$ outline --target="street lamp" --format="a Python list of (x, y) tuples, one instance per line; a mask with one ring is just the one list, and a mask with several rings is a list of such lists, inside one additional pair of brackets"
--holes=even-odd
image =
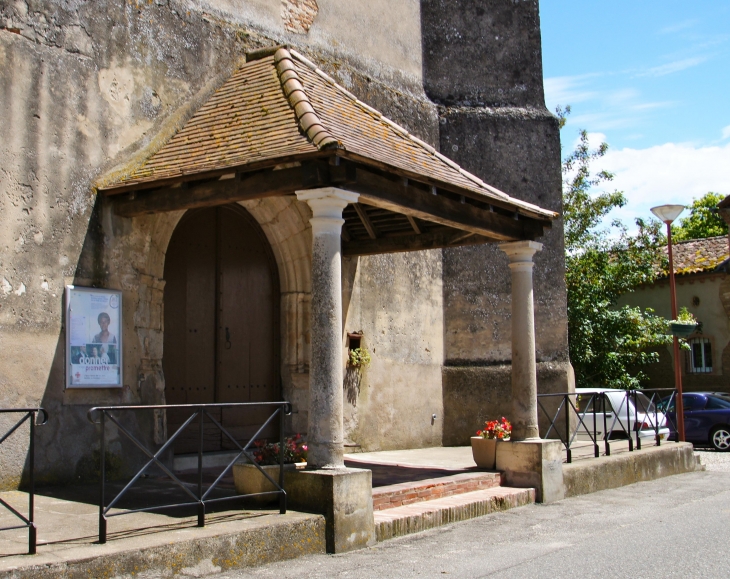
[[(671, 310), (672, 319), (677, 319), (677, 304), (673, 261), (671, 227), (672, 222), (678, 218), (685, 208), (683, 205), (665, 205), (651, 208), (651, 212), (667, 225), (670, 290)], [(676, 334), (673, 339), (675, 386), (677, 393), (676, 409), (678, 438), (678, 441), (685, 442), (684, 411), (683, 407), (681, 369), (679, 353), (679, 340)]]

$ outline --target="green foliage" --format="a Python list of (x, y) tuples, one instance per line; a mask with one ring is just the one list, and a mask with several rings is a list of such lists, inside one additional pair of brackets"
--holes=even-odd
[(371, 362), (371, 357), (369, 352), (365, 347), (361, 347), (350, 350), (348, 360), (350, 366), (357, 368), (363, 368), (368, 366)]
[(689, 215), (680, 219), (678, 224), (672, 226), (672, 233), (673, 241), (679, 241), (726, 235), (728, 231), (728, 225), (717, 212), (717, 205), (725, 197), (713, 192), (709, 192), (699, 199), (693, 199)]
[(568, 323), (570, 356), (576, 375), (576, 386), (584, 387), (638, 388), (647, 378), (640, 366), (658, 361), (658, 354), (652, 350), (671, 341), (665, 319), (655, 315), (652, 309), (617, 307), (619, 297), (640, 285), (654, 280), (661, 239), (661, 223), (637, 220), (638, 233), (631, 236), (620, 222), (615, 221), (608, 227), (600, 228), (602, 221), (611, 210), (627, 203), (623, 193), (617, 191), (594, 194), (592, 189), (611, 180), (614, 175), (605, 171), (592, 174), (590, 164), (606, 154), (608, 147), (604, 142), (596, 149), (591, 149), (586, 132), (582, 130), (577, 148), (564, 160), (564, 208), (566, 255), (566, 281), (568, 297)]
[(690, 312), (689, 312), (687, 308), (683, 306), (680, 310), (677, 316), (676, 320), (671, 320), (674, 322), (686, 324), (696, 324), (697, 321), (694, 315)]

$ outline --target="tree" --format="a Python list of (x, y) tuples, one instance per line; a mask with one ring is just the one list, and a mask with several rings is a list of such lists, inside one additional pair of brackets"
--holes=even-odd
[[(657, 347), (671, 342), (671, 336), (667, 335), (667, 321), (648, 308), (618, 306), (619, 297), (642, 284), (649, 283), (655, 279), (660, 252), (661, 236), (661, 222), (637, 220), (638, 233), (631, 235), (619, 221), (613, 221), (608, 228), (600, 225), (612, 209), (625, 205), (627, 198), (619, 191), (596, 193), (592, 190), (614, 177), (605, 170), (592, 175), (590, 164), (605, 154), (609, 147), (604, 142), (597, 149), (591, 149), (586, 131), (582, 131), (577, 147), (563, 162), (564, 184), (564, 218), (566, 253), (566, 280), (568, 303), (568, 325), (570, 358), (576, 374), (576, 386), (583, 387), (639, 388), (647, 379), (640, 366), (658, 361)], [(562, 125), (568, 110), (557, 112)]]
[(680, 241), (724, 235), (728, 235), (728, 225), (717, 212), (717, 206), (724, 197), (717, 193), (709, 192), (699, 199), (693, 199), (688, 216), (681, 218), (678, 225), (672, 225), (672, 235), (673, 241)]

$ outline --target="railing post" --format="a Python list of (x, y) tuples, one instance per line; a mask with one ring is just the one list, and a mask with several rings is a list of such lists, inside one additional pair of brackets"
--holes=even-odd
[(198, 507), (198, 520), (197, 527), (205, 527), (205, 505), (202, 499), (203, 495), (202, 489), (203, 483), (203, 456), (204, 434), (204, 408), (199, 406), (199, 440), (198, 463), (198, 498), (199, 502)]
[[(593, 431), (594, 453), (594, 457), (598, 458), (600, 454), (599, 447), (597, 440), (597, 435), (596, 412), (596, 400), (593, 395), (591, 398), (592, 403), (593, 423)], [(604, 412), (604, 419), (605, 417), (605, 410)], [(604, 431), (605, 433), (605, 426)]]
[[(635, 426), (634, 426), (636, 434), (636, 446), (637, 450), (641, 450), (641, 446), (640, 429), (644, 424), (638, 425), (638, 394), (636, 390), (633, 390), (634, 396), (635, 420)], [(645, 414), (645, 416), (649, 409), (647, 407)]]
[(626, 407), (626, 414), (627, 422), (626, 426), (627, 430), (627, 436), (629, 443), (629, 452), (632, 452), (634, 449), (633, 437), (632, 436), (630, 418), (630, 391), (626, 391), (625, 395)]
[(285, 514), (287, 506), (286, 503), (286, 494), (284, 490), (284, 445), (285, 441), (284, 430), (284, 416), (283, 407), (276, 411), (279, 412), (279, 440), (280, 456), (279, 485), (281, 488), (279, 499), (280, 514)]
[(611, 453), (610, 449), (610, 445), (608, 437), (607, 426), (606, 407), (607, 409), (606, 402), (607, 398), (604, 392), (599, 393), (602, 403), (604, 428), (603, 429), (604, 435), (605, 455), (609, 457)]
[(105, 502), (105, 420), (106, 412), (102, 409), (100, 424), (101, 431), (100, 438), (100, 494), (99, 517), (99, 542), (102, 544), (106, 543), (107, 537), (107, 521), (104, 514)]
[(37, 529), (34, 520), (34, 504), (35, 482), (34, 469), (35, 447), (35, 428), (36, 412), (30, 412), (30, 454), (29, 458), (30, 480), (29, 507), (29, 554), (36, 554), (37, 550)]
[(566, 431), (566, 451), (567, 463), (572, 463), (572, 457), (570, 431), (570, 414), (569, 410), (571, 406), (570, 405), (569, 394), (566, 394), (564, 397), (565, 425)]

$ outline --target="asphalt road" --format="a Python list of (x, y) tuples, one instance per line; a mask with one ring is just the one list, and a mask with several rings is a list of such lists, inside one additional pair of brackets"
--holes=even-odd
[(462, 578), (604, 578), (609, 577), (638, 579), (697, 578), (729, 578), (730, 572), (730, 453), (702, 453), (710, 471), (686, 474), (565, 500), (551, 505), (534, 505), (439, 528), (420, 534), (381, 543), (372, 548), (336, 556), (312, 556), (252, 569), (206, 576), (220, 579), (265, 578), (288, 579), (319, 578), (442, 578), (450, 576)]

